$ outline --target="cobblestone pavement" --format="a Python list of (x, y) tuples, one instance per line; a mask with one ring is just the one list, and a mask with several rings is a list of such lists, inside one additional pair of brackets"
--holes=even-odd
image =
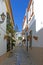
[(26, 52), (23, 48), (24, 47), (16, 47), (14, 51), (13, 50), (13, 55), (5, 60), (4, 60), (2, 64), (0, 64), (1, 65), (36, 65), (33, 61), (29, 54), (29, 53)]

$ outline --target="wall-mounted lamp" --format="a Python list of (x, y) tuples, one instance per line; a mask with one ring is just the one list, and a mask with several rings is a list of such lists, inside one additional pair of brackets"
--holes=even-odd
[(5, 18), (6, 17), (4, 13), (3, 12), (0, 16), (1, 16), (2, 21), (0, 21), (0, 24), (4, 22)]
[[(3, 12), (0, 16), (1, 18), (0, 23), (0, 27), (1, 25), (4, 21), (6, 16), (5, 15)], [(0, 34), (1, 36), (1, 32)]]

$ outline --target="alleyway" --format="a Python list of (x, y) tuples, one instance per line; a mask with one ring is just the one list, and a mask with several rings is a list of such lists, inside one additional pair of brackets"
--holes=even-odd
[(16, 47), (14, 51), (13, 50), (13, 55), (5, 60), (3, 60), (5, 61), (1, 64), (0, 65), (35, 65), (37, 64), (34, 64), (32, 59), (29, 54), (30, 53), (25, 52), (27, 51), (22, 48), (24, 47)]

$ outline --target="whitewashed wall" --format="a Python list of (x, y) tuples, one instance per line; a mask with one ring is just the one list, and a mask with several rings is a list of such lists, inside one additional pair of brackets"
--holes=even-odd
[[(32, 47), (43, 47), (43, 29), (39, 30), (41, 31), (36, 32), (36, 21), (34, 21), (29, 29), (29, 31), (32, 30)], [(38, 36), (38, 40), (36, 40), (38, 41), (34, 40), (33, 36)]]
[[(35, 16), (31, 18), (30, 22), (28, 22), (29, 31), (32, 30), (32, 36), (38, 36), (38, 40), (36, 42), (32, 37), (32, 47), (43, 47), (43, 10), (42, 5), (43, 7), (43, 1), (41, 0), (33, 0), (34, 2), (34, 14)], [(29, 15), (29, 14), (28, 13), (28, 15)]]
[[(35, 47), (43, 47), (43, 6), (42, 8), (43, 4), (43, 1), (41, 0), (33, 0), (34, 2), (34, 17), (32, 17), (30, 21), (28, 23), (29, 31), (32, 30), (32, 36), (38, 36), (38, 41), (35, 41), (32, 37), (32, 46)], [(25, 27), (22, 29), (25, 29), (27, 21), (26, 20), (23, 27)], [(30, 14), (31, 14), (29, 10), (28, 15), (28, 19), (29, 21)], [(32, 8), (31, 5), (30, 8)]]
[[(6, 32), (6, 17), (5, 20), (1, 25), (0, 23), (0, 56), (4, 54), (5, 53), (6, 53), (7, 48), (7, 44), (5, 39), (4, 41), (4, 36)], [(6, 14), (6, 8), (5, 4), (3, 0), (0, 0), (0, 13), (1, 15), (4, 11), (5, 16)], [(1, 22), (1, 18), (0, 16), (0, 20)]]
[(23, 26), (23, 30), (24, 30), (27, 24), (27, 20), (26, 18)]
[(34, 10), (36, 22), (36, 29), (37, 33), (42, 27), (43, 29), (43, 0), (34, 0)]

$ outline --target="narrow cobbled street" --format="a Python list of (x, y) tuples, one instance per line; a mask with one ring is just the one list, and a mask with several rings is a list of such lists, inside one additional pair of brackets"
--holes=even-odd
[(22, 47), (16, 47), (13, 52), (12, 56), (9, 57), (5, 60), (4, 60), (2, 64), (0, 64), (1, 65), (36, 65), (33, 61), (29, 53), (27, 53), (25, 49)]
[(43, 6), (42, 8), (43, 4), (43, 0), (0, 0), (0, 65), (43, 65)]

